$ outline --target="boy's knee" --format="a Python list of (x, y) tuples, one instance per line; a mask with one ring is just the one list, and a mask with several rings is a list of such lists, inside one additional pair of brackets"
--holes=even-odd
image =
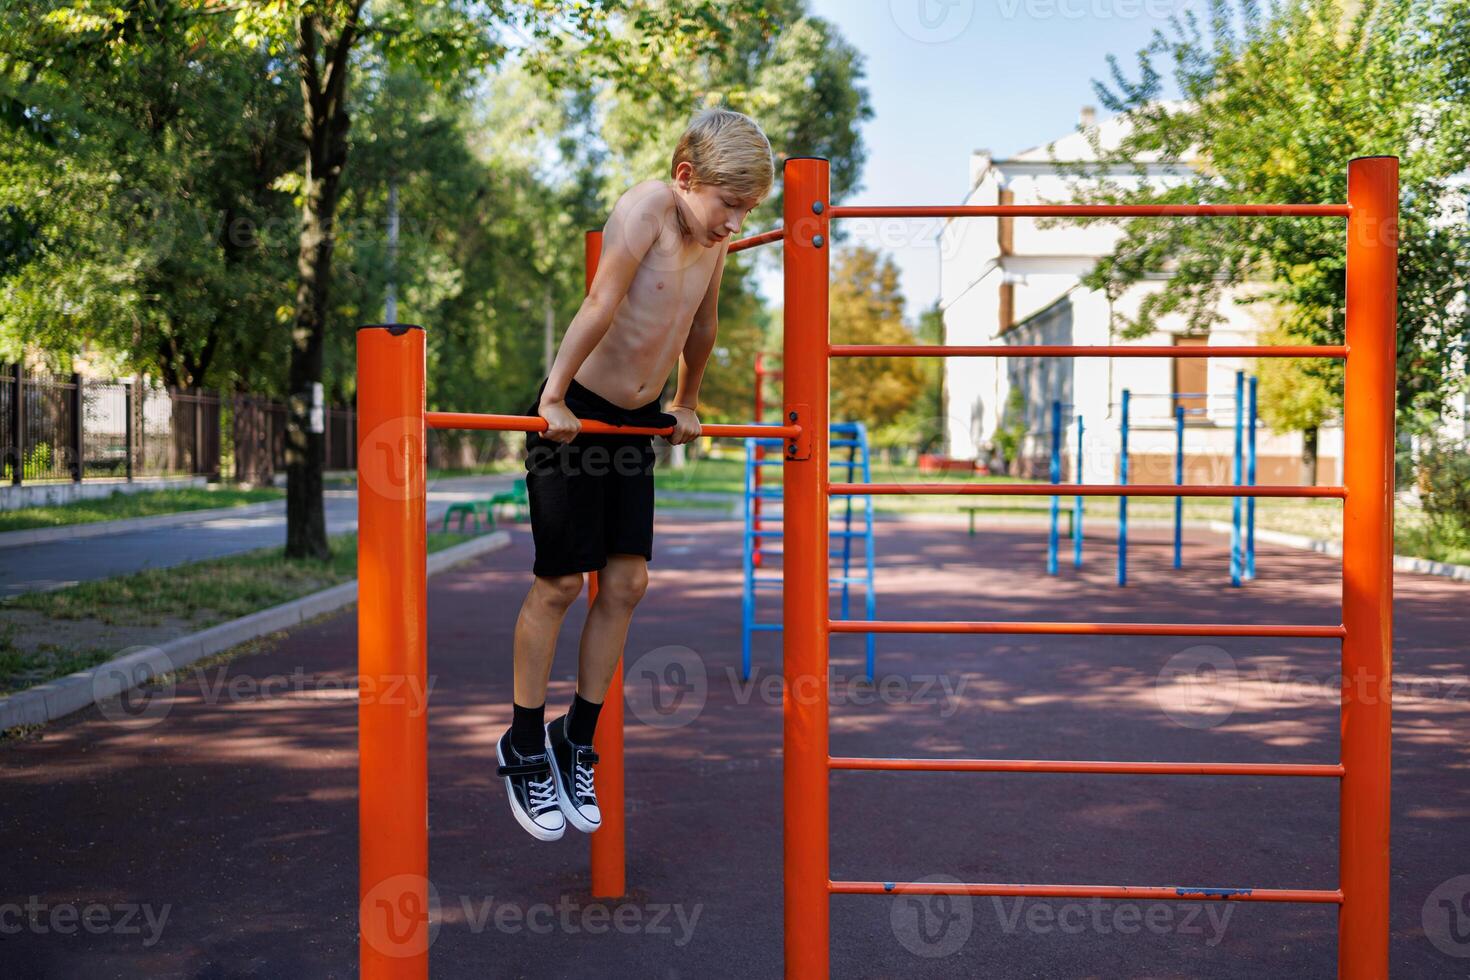
[(620, 567), (615, 574), (610, 575), (605, 572), (599, 575), (599, 596), (605, 593), (610, 600), (630, 605), (638, 603), (646, 592), (648, 585), (648, 573), (646, 567), (641, 563)]
[(535, 588), (541, 599), (551, 605), (565, 610), (576, 600), (582, 591), (583, 579), (582, 573), (570, 573), (570, 574), (550, 576), (537, 576), (535, 580)]

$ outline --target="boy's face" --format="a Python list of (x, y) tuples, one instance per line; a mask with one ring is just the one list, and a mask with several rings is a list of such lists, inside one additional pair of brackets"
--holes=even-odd
[(731, 191), (718, 185), (692, 183), (692, 166), (686, 162), (679, 165), (674, 185), (691, 218), (691, 230), (696, 241), (704, 247), (714, 247), (739, 234), (748, 213), (761, 201), (740, 197)]

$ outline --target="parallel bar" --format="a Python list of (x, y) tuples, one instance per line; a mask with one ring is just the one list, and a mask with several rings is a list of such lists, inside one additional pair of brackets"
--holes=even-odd
[[(589, 836), (589, 873), (591, 893), (595, 898), (618, 898), (626, 893), (626, 814), (624, 677), (623, 660), (619, 658), (604, 694), (601, 718), (594, 735), (594, 748), (601, 760), (597, 781), (601, 822), (600, 830)], [(584, 292), (590, 292), (599, 265), (604, 236), (601, 230), (590, 230), (584, 236)], [(589, 612), (595, 602), (600, 586), (600, 574), (594, 571), (587, 575)]]
[(417, 698), (384, 695), (394, 691), (428, 692), (426, 587), (426, 439), (423, 414), (426, 387), (425, 334), (419, 327), (407, 325), (366, 326), (357, 331), (358, 489), (358, 682), (359, 976), (365, 980), (427, 980), (433, 936), (429, 921), (428, 717)]
[(830, 213), (828, 161), (814, 158), (788, 158), (784, 164), (784, 355), (783, 418), (799, 412), (797, 422), (812, 434), (808, 454), (786, 455), (783, 471), (785, 525), (791, 532), (785, 537), (783, 611), (783, 821), (784, 975), (787, 980), (826, 980), (830, 976), (829, 851), (828, 739), (829, 557), (825, 534), (829, 526), (829, 382), (825, 352), (829, 343)]
[[(538, 416), (529, 416), (442, 412), (428, 412), (425, 418), (430, 429), (454, 429), (541, 432), (547, 428), (546, 420)], [(705, 437), (767, 437), (796, 438), (801, 432), (800, 425), (742, 425), (709, 424), (701, 426), (701, 435)], [(673, 427), (616, 426), (594, 420), (584, 419), (580, 432), (591, 434), (670, 435)]]
[(1345, 774), (1342, 764), (1176, 763), (1128, 761), (1081, 761), (1002, 759), (939, 759), (834, 757), (829, 760), (829, 768), (835, 770), (965, 772), (1013, 772), (1123, 774), (1279, 776), (1339, 778)]
[(1342, 890), (1267, 889), (1188, 887), (1002, 884), (984, 883), (830, 881), (828, 890), (833, 894), (907, 894), (1042, 897), (1139, 899), (1171, 901), (1186, 900), (1340, 904), (1343, 900)]
[(729, 247), (728, 252), (736, 252), (768, 243), (782, 240), (784, 233), (782, 228), (778, 227), (769, 231), (750, 236), (733, 242)]
[(883, 356), (1006, 357), (1195, 358), (1304, 358), (1308, 357), (1347, 358), (1349, 349), (1346, 345), (1169, 346), (1149, 345), (1011, 345), (833, 344), (828, 347), (828, 357)]
[(1397, 157), (1366, 157), (1350, 161), (1347, 192), (1355, 208), (1346, 233), (1345, 331), (1347, 340), (1363, 353), (1348, 363), (1344, 384), (1344, 482), (1354, 492), (1343, 513), (1342, 610), (1350, 635), (1343, 648), (1340, 738), (1342, 760), (1349, 770), (1340, 790), (1340, 885), (1346, 897), (1339, 915), (1338, 975), (1341, 980), (1367, 980), (1389, 976), (1393, 535), (1399, 168)]
[(828, 629), (835, 633), (979, 634), (996, 635), (1078, 635), (1268, 637), (1343, 639), (1348, 633), (1343, 625), (1286, 625), (1064, 622), (907, 621), (829, 620)]
[(831, 208), (829, 214), (834, 218), (885, 217), (1127, 217), (1207, 216), (1224, 217), (1240, 216), (1263, 217), (1349, 217), (1352, 211), (1349, 204), (1153, 205), (1048, 205), (951, 205), (929, 206), (839, 206)]
[[(1131, 484), (1127, 485), (1087, 484), (1071, 487), (1070, 494), (1085, 496), (1143, 496), (1224, 497), (1239, 496), (1298, 498), (1346, 498), (1346, 488), (1335, 486), (1318, 487), (1263, 485), (1253, 487), (1226, 485)], [(1049, 496), (1056, 491), (1050, 484), (1001, 483), (975, 483), (854, 484), (834, 483), (828, 486), (831, 495), (892, 495), (911, 494), (916, 495)]]

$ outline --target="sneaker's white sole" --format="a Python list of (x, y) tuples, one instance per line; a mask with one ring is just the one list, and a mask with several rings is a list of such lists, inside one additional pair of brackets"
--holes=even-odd
[[(565, 824), (560, 828), (553, 830), (538, 825), (517, 805), (510, 777), (503, 777), (510, 808), (516, 820), (531, 836), (544, 841), (553, 841), (561, 839), (565, 832)], [(506, 765), (500, 743), (497, 741), (497, 760), (500, 765)], [(556, 768), (553, 762), (551, 767), (554, 776)]]
[(550, 762), (559, 805), (565, 819), (569, 823), (576, 829), (585, 833), (595, 833), (601, 826), (600, 821), (596, 823), (588, 822), (573, 803), (561, 777), (560, 769), (554, 757), (548, 725), (545, 746)]

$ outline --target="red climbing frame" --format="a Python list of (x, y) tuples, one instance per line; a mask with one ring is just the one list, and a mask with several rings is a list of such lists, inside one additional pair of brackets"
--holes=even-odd
[[(1391, 647), (1390, 632), (1398, 170), (1396, 157), (1368, 157), (1350, 161), (1347, 205), (1133, 206), (830, 207), (827, 161), (815, 157), (785, 162), (785, 415), (809, 436), (799, 451), (789, 447), (785, 463), (784, 759), (785, 976), (815, 980), (829, 976), (829, 905), (831, 894), (948, 894), (1320, 903), (1339, 906), (1339, 978), (1387, 977)], [(830, 484), (828, 478), (828, 357), (899, 356), (1322, 357), (1346, 359), (1344, 486), (1330, 488), (1203, 486), (1091, 486), (1067, 491), (1134, 496), (1326, 496), (1344, 500), (1342, 625), (1329, 627), (1150, 624), (830, 621), (826, 604), (828, 507), (830, 495), (898, 493), (1051, 493), (1028, 485), (915, 484), (900, 486)], [(1340, 346), (1298, 347), (983, 347), (830, 345), (828, 336), (829, 224), (832, 218), (937, 216), (1118, 217), (1222, 216), (1330, 216), (1347, 218), (1346, 343)], [(1033, 760), (830, 758), (828, 746), (828, 641), (831, 633), (865, 631), (1022, 634), (1315, 636), (1341, 639), (1343, 663), (1340, 762), (1317, 765), (1183, 764)], [(829, 772), (833, 769), (1326, 777), (1340, 780), (1339, 886), (1331, 889), (1294, 889), (834, 881), (829, 878)]]

